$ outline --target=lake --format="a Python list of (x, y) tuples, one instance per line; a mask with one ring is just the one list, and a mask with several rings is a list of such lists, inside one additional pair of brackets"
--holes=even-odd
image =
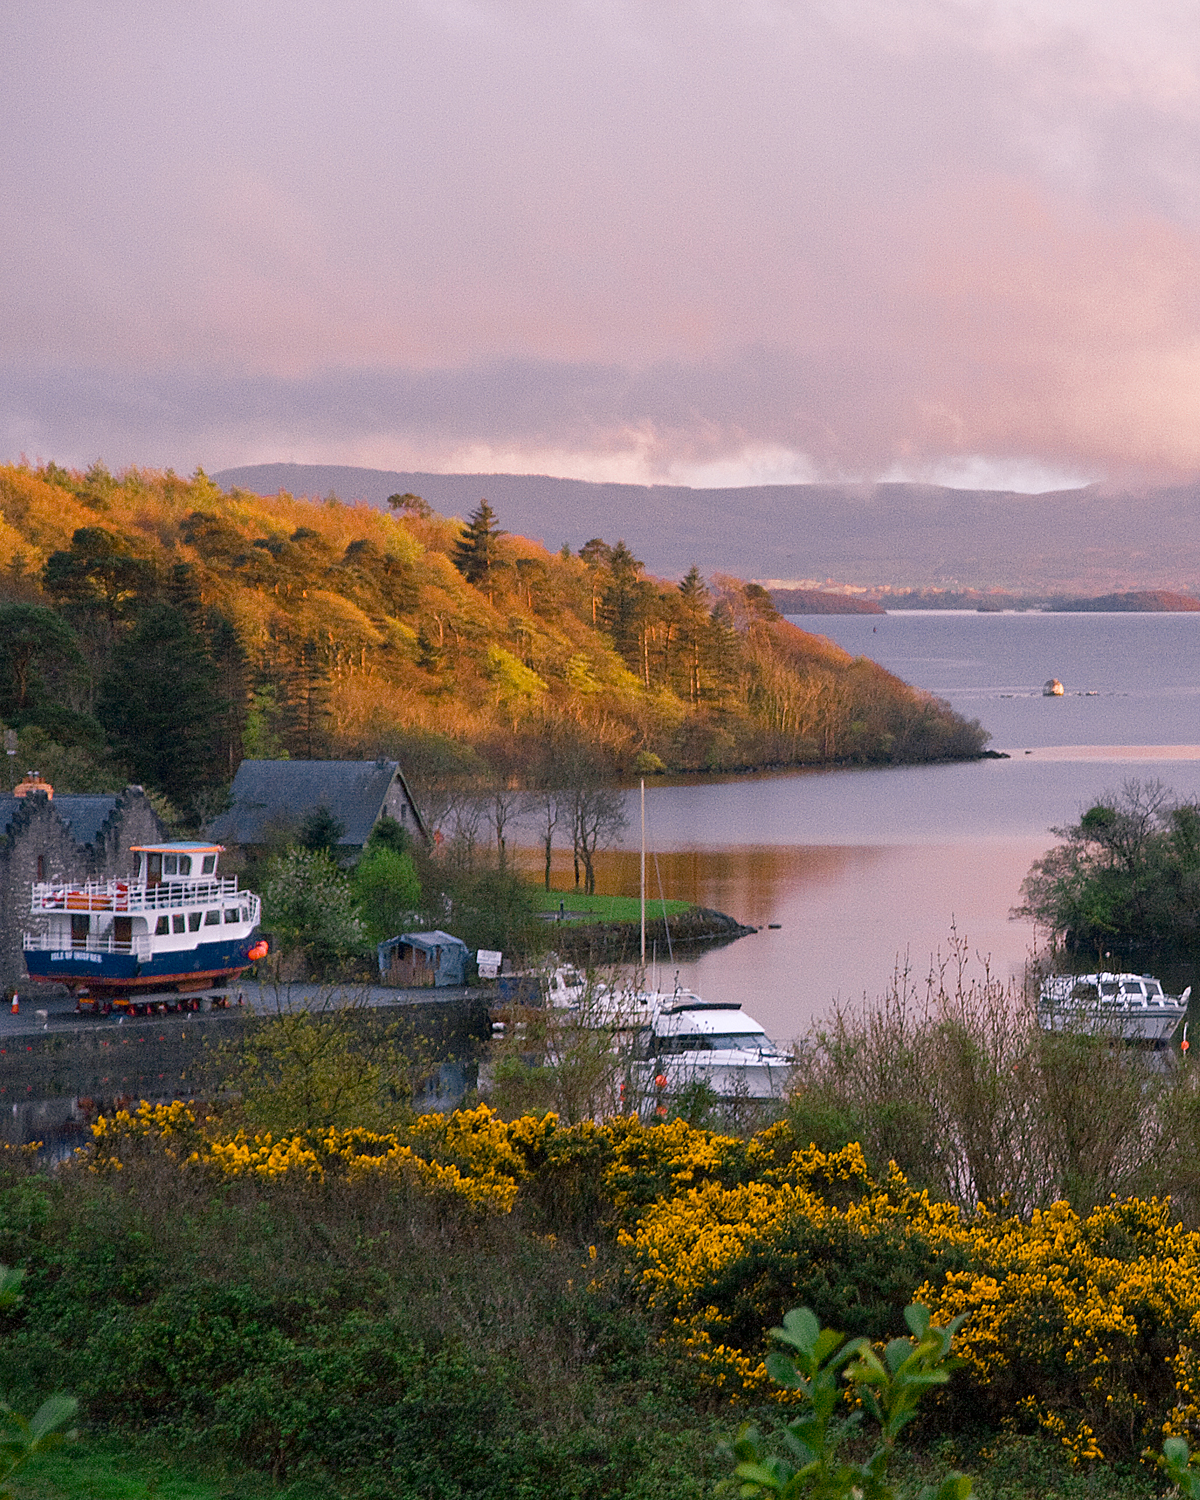
[[(956, 932), (980, 968), (1019, 980), (1036, 937), (1030, 924), (1008, 919), (1030, 865), (1054, 843), (1051, 827), (1072, 822), (1097, 795), (1131, 777), (1160, 779), (1182, 796), (1200, 797), (1200, 614), (1042, 614), (906, 611), (880, 616), (792, 617), (801, 627), (827, 636), (854, 654), (870, 656), (905, 680), (944, 698), (965, 716), (979, 719), (1008, 759), (942, 766), (790, 772), (726, 778), (657, 779), (647, 784), (648, 896), (697, 900), (763, 929), (753, 936), (673, 967), (661, 953), (660, 984), (670, 987), (674, 973), (707, 999), (736, 999), (781, 1041), (802, 1034), (837, 1002), (880, 996), (899, 966), (922, 979)], [(609, 852), (597, 865), (599, 888), (635, 895), (638, 887), (638, 792), (627, 795), (628, 826), (622, 848)], [(1064, 682), (1063, 698), (1043, 698), (1041, 685), (1052, 676)], [(567, 851), (560, 851), (555, 881), (569, 884)]]

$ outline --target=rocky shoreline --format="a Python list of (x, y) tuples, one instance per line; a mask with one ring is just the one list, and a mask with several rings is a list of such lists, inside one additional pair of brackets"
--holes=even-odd
[[(554, 948), (563, 960), (585, 967), (608, 963), (635, 962), (640, 954), (640, 921), (605, 921), (591, 923), (573, 922), (557, 924), (554, 931)], [(669, 950), (718, 946), (756, 932), (756, 928), (741, 923), (727, 914), (708, 908), (696, 906), (665, 919), (661, 913), (653, 916), (648, 907), (646, 923), (647, 950), (657, 943), (660, 958)]]

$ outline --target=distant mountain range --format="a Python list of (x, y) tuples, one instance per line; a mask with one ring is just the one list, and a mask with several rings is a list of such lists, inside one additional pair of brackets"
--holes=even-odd
[(1025, 593), (1102, 594), (1128, 590), (1200, 591), (1200, 482), (1167, 487), (1098, 485), (1037, 495), (900, 483), (784, 485), (713, 489), (604, 483), (536, 476), (393, 472), (357, 467), (275, 463), (228, 469), (211, 476), (218, 484), (267, 495), (280, 491), (383, 505), (391, 493), (416, 492), (440, 512), (465, 516), (486, 497), (506, 530), (543, 540), (553, 551), (568, 543), (573, 550), (593, 536), (625, 541), (653, 574), (679, 578), (694, 562), (706, 575), (719, 571), (780, 586), (812, 586), (828, 581), (856, 586), (997, 588)]

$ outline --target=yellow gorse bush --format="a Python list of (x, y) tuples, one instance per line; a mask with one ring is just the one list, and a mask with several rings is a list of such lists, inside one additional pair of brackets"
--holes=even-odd
[(971, 1215), (914, 1190), (894, 1167), (885, 1183), (873, 1180), (857, 1145), (829, 1153), (798, 1144), (785, 1123), (746, 1140), (672, 1123), (650, 1127), (631, 1117), (564, 1127), (553, 1114), (504, 1122), (488, 1108), (427, 1115), (398, 1131), (334, 1130), (280, 1136), (227, 1133), (178, 1102), (123, 1111), (97, 1122), (88, 1162), (94, 1172), (116, 1171), (145, 1152), (162, 1152), (185, 1169), (259, 1181), (393, 1180), (412, 1190), (445, 1195), (485, 1212), (509, 1213), (524, 1190), (535, 1195), (559, 1174), (591, 1174), (624, 1255), (630, 1288), (659, 1319), (661, 1329), (731, 1400), (765, 1395), (769, 1383), (761, 1356), (765, 1329), (805, 1296), (806, 1281), (826, 1269), (850, 1280), (865, 1267), (903, 1264), (913, 1274), (894, 1310), (919, 1300), (943, 1326), (966, 1314), (954, 1348), (964, 1367), (940, 1400), (999, 1422), (1038, 1424), (1058, 1436), (1078, 1460), (1136, 1451), (1168, 1432), (1194, 1438), (1200, 1431), (1200, 1237), (1173, 1220), (1169, 1201), (1113, 1200), (1082, 1216), (1059, 1203), (1024, 1220), (978, 1209)]

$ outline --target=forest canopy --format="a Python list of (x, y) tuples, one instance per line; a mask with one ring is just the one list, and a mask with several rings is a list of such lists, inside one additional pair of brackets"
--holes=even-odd
[(132, 775), (195, 815), (227, 785), (242, 757), (398, 757), (421, 786), (503, 763), (503, 779), (535, 785), (565, 758), (583, 754), (604, 778), (653, 769), (725, 771), (773, 766), (927, 761), (977, 755), (987, 735), (934, 698), (780, 618), (762, 587), (692, 569), (679, 584), (651, 577), (623, 541), (592, 539), (575, 556), (505, 532), (485, 500), (465, 522), (438, 515), (417, 496), (395, 496), (388, 513), (367, 505), (222, 491), (199, 469), (192, 478), (134, 468), (114, 477), (99, 463), (83, 473), (51, 465), (0, 466), (0, 722), (22, 736), (14, 776), (36, 752), (42, 772), (68, 790), (99, 790)]

